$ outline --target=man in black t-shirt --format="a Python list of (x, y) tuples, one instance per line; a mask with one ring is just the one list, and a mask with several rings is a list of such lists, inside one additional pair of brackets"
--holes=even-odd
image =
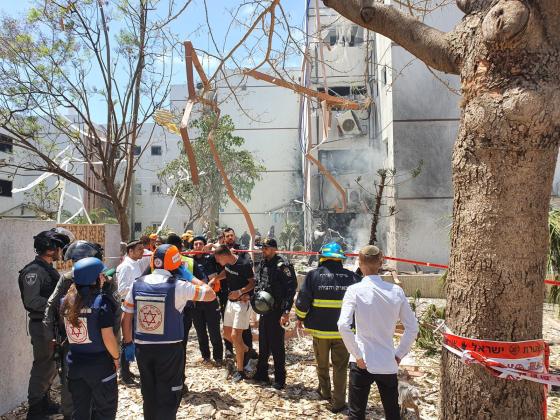
[[(217, 277), (224, 277), (227, 281), (229, 292), (224, 317), (224, 338), (228, 341), (232, 343), (235, 349), (236, 357), (237, 372), (233, 377), (234, 383), (244, 379), (244, 359), (245, 353), (249, 351), (249, 347), (243, 342), (243, 331), (249, 329), (252, 310), (250, 303), (250, 293), (254, 288), (255, 281), (252, 264), (246, 259), (233, 254), (227, 245), (221, 245), (215, 250), (214, 255), (217, 263), (224, 267), (224, 273)], [(215, 278), (210, 281), (209, 285), (212, 287), (217, 280)]]
[[(223, 266), (217, 263), (214, 255), (210, 255), (207, 261), (207, 273), (210, 280), (216, 277), (220, 282), (221, 289), (216, 293), (220, 303), (222, 318), (225, 316), (225, 310), (227, 305), (229, 289)], [(223, 230), (223, 243), (231, 250), (235, 253), (237, 250), (243, 250), (242, 246), (236, 242), (236, 235), (233, 228), (228, 227)], [(243, 333), (243, 342), (251, 349), (247, 353), (247, 359), (251, 359), (255, 360), (259, 358), (253, 347), (251, 328), (247, 328)], [(224, 343), (226, 351), (226, 357), (230, 357), (233, 353), (233, 347), (230, 341), (224, 339)], [(252, 264), (250, 254), (246, 252), (240, 252), (235, 254), (242, 259)]]

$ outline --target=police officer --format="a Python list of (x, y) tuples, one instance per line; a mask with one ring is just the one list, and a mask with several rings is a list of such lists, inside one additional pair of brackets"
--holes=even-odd
[(102, 288), (106, 278), (103, 272), (106, 268), (100, 259), (88, 257), (76, 262), (73, 269), (73, 284), (61, 303), (61, 311), (69, 343), (68, 361), (68, 382), (74, 408), (71, 419), (80, 420), (90, 419), (94, 410), (96, 419), (115, 419), (118, 400), (117, 373), (120, 355), (118, 343), (114, 332), (115, 302), (103, 293)]
[(61, 274), (51, 265), (56, 261), (60, 260), (62, 249), (71, 242), (69, 237), (54, 230), (44, 231), (34, 237), (34, 246), (37, 257), (20, 271), (18, 282), (23, 304), (29, 315), (29, 332), (33, 349), (33, 364), (31, 369), (28, 390), (28, 398), (29, 406), (28, 419), (42, 418), (46, 415), (58, 413), (59, 406), (49, 401), (48, 392), (56, 374), (56, 365), (53, 357), (54, 349), (51, 342), (52, 335), (42, 322), (47, 300), (55, 288)]
[(274, 381), (273, 388), (278, 389), (284, 389), (286, 380), (284, 329), (282, 325), (289, 323), (289, 316), (297, 286), (297, 282), (292, 265), (283, 257), (277, 254), (277, 243), (275, 239), (267, 238), (262, 245), (262, 252), (263, 258), (256, 268), (256, 285), (253, 306), (256, 312), (261, 314), (259, 321), (259, 356), (256, 373), (254, 379), (258, 381), (269, 382), (268, 373), (268, 360), (271, 353), (274, 361)]
[[(158, 247), (152, 256), (152, 274), (141, 277), (135, 282), (123, 303), (124, 312), (122, 323), (125, 353), (129, 361), (137, 357), (140, 376), (144, 416), (146, 420), (160, 420), (175, 419), (181, 398), (184, 375), (184, 353), (182, 342), (184, 335), (182, 311), (189, 300), (200, 301), (211, 301), (216, 298), (215, 293), (205, 284), (198, 285), (188, 281), (182, 281), (179, 277), (182, 264), (180, 252), (174, 245), (165, 244)], [(134, 319), (134, 341), (132, 325)]]
[[(322, 246), (318, 268), (308, 273), (300, 289), (296, 302), (296, 311), (299, 327), (304, 322), (306, 329), (313, 337), (313, 345), (317, 366), (317, 371), (319, 382), (319, 394), (323, 398), (331, 401), (330, 409), (334, 414), (343, 411), (346, 407), (345, 401), (349, 355), (338, 330), (337, 324), (340, 314), (343, 298), (347, 288), (351, 285), (361, 280), (358, 275), (343, 267), (343, 262), (346, 258), (339, 243), (332, 242)], [(333, 381), (334, 389), (332, 393), (329, 371), (329, 354), (333, 368)]]

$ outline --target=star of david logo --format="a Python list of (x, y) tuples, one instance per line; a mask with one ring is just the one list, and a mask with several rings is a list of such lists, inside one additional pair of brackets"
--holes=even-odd
[(74, 325), (69, 324), (70, 329), (69, 334), (71, 337), (72, 341), (78, 344), (85, 342), (87, 339), (87, 329), (83, 321), (79, 320), (79, 325), (78, 327), (72, 326)]
[(467, 344), (464, 342), (462, 342), (461, 347), (464, 351), (467, 347)]
[(150, 331), (157, 329), (161, 325), (162, 319), (162, 315), (160, 310), (156, 307), (152, 305), (144, 305), (140, 311), (140, 322), (143, 329)]

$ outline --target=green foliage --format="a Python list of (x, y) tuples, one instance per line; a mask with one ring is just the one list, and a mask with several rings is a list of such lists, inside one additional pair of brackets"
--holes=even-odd
[[(184, 153), (178, 158), (170, 162), (158, 175), (162, 183), (168, 187), (172, 196), (178, 189), (177, 198), (178, 203), (188, 209), (189, 216), (188, 225), (200, 220), (204, 217), (210, 218), (210, 213), (226, 203), (228, 199), (226, 190), (213, 158), (207, 139), (216, 117), (212, 114), (207, 114), (191, 123), (192, 128), (200, 134), (193, 142), (193, 147), (199, 172), (204, 174), (200, 177), (200, 183), (197, 187), (190, 182), (188, 157)], [(257, 163), (250, 152), (243, 149), (244, 139), (233, 134), (235, 127), (230, 116), (225, 115), (220, 118), (214, 133), (214, 142), (219, 155), (236, 195), (243, 201), (249, 200), (254, 186), (261, 178), (260, 174), (265, 168)]]
[[(445, 320), (445, 307), (437, 307), (433, 304), (430, 304), (419, 319), (419, 331), (416, 343), (422, 349), (426, 350), (426, 355), (434, 355), (441, 351), (441, 345), (438, 333), (434, 332), (439, 320)], [(410, 304), (417, 317), (418, 301), (421, 297), (421, 293), (419, 289), (416, 290), (412, 297)]]
[[(158, 234), (159, 236), (163, 238), (174, 232), (168, 227), (170, 226), (166, 226), (162, 228)], [(145, 228), (143, 232), (143, 235), (149, 235), (153, 233), (156, 233), (158, 226), (154, 226), (150, 225)]]
[[(560, 209), (552, 209), (549, 213), (549, 244), (548, 267), (548, 271), (554, 273), (554, 278), (558, 281), (560, 270)], [(557, 286), (553, 286), (548, 296), (548, 302), (556, 305), (560, 305), (560, 288)], [(560, 316), (560, 309), (559, 314)]]
[(49, 189), (45, 181), (42, 181), (32, 189), (24, 192), (24, 202), (30, 209), (34, 211), (39, 218), (45, 220), (51, 220), (55, 219), (57, 215), (60, 192), (60, 185), (58, 184), (53, 188)]
[(288, 250), (292, 250), (298, 245), (302, 245), (301, 240), (301, 228), (300, 223), (296, 223), (287, 221), (286, 222), (278, 238), (280, 243), (283, 248)]

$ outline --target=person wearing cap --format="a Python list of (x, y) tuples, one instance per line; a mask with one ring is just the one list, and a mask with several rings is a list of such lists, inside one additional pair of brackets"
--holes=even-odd
[(140, 277), (134, 283), (123, 303), (123, 314), (122, 324), (125, 353), (129, 361), (137, 357), (143, 400), (143, 413), (146, 420), (174, 419), (181, 400), (184, 378), (184, 351), (182, 343), (184, 335), (182, 311), (188, 301), (213, 301), (216, 297), (214, 291), (206, 285), (193, 283), (183, 276), (189, 276), (182, 264), (180, 251), (174, 246), (167, 243), (157, 248), (152, 256), (152, 274)]
[[(319, 382), (318, 392), (322, 398), (331, 401), (330, 409), (334, 414), (345, 410), (346, 406), (345, 401), (349, 355), (343, 342), (337, 326), (344, 295), (348, 287), (359, 281), (359, 276), (343, 267), (343, 262), (346, 258), (340, 245), (334, 241), (322, 246), (318, 268), (308, 272), (298, 294), (296, 302), (296, 314), (298, 318), (298, 328), (303, 322), (307, 331), (313, 336), (313, 345), (317, 366), (317, 371)], [(331, 386), (329, 370), (329, 356), (332, 361), (333, 371), (333, 392)]]
[(19, 273), (18, 283), (23, 304), (29, 316), (29, 333), (33, 350), (33, 359), (28, 388), (28, 398), (29, 408), (27, 417), (31, 419), (42, 418), (47, 415), (58, 413), (60, 407), (49, 399), (49, 391), (57, 372), (54, 357), (53, 332), (42, 323), (48, 300), (55, 288), (60, 278), (60, 273), (51, 265), (56, 261), (60, 260), (63, 248), (69, 244), (71, 240), (68, 236), (53, 229), (41, 232), (34, 237), (34, 248), (37, 255), (34, 260), (27, 264)]
[(95, 419), (115, 419), (117, 410), (118, 400), (117, 371), (120, 357), (117, 339), (114, 333), (115, 306), (112, 300), (101, 291), (106, 278), (103, 273), (106, 269), (102, 261), (94, 257), (87, 257), (75, 263), (73, 269), (73, 283), (61, 304), (61, 311), (69, 344), (68, 360), (68, 382), (73, 404), (72, 419), (90, 419), (95, 411)]
[[(212, 355), (214, 362), (218, 365), (223, 364), (223, 353), (224, 351), (220, 329), (220, 320), (221, 316), (219, 303), (217, 299), (210, 302), (194, 302), (193, 321), (197, 335), (198, 342), (203, 362), (207, 363), (210, 359), (210, 353), (209, 340), (212, 345)], [(207, 284), (209, 280), (207, 273), (212, 270), (208, 268), (210, 263), (208, 254), (196, 254), (193, 256), (194, 264), (194, 276)], [(203, 252), (207, 243), (205, 236), (197, 236), (193, 238), (193, 250), (197, 252)]]
[[(131, 287), (135, 280), (143, 275), (143, 270), (140, 263), (144, 253), (144, 246), (142, 242), (138, 240), (134, 240), (127, 243), (126, 248), (126, 254), (122, 262), (117, 267), (116, 272), (116, 276), (118, 284), (118, 289), (121, 303), (128, 294)], [(126, 384), (133, 384), (135, 375), (130, 370), (130, 364), (124, 355), (124, 348), (121, 352), (120, 375), (120, 379)]]
[[(400, 420), (400, 411), (398, 401), (398, 382), (397, 378), (398, 366), (403, 357), (410, 351), (418, 332), (418, 323), (402, 288), (395, 284), (383, 281), (378, 274), (383, 262), (383, 255), (377, 246), (367, 245), (359, 251), (359, 267), (365, 277), (358, 283), (348, 288), (343, 300), (338, 326), (346, 347), (350, 353), (349, 396), (349, 419), (364, 420), (371, 386), (375, 381), (378, 388), (385, 414), (386, 420)], [(396, 351), (392, 342), (396, 325), (399, 318), (405, 329)], [(355, 334), (351, 329), (355, 324)]]
[(278, 389), (283, 389), (286, 383), (285, 352), (285, 331), (282, 326), (289, 322), (289, 314), (292, 307), (297, 286), (297, 281), (293, 267), (287, 259), (277, 254), (277, 243), (275, 239), (267, 238), (262, 245), (262, 252), (263, 258), (256, 268), (256, 278), (255, 295), (257, 299), (260, 292), (266, 292), (273, 300), (269, 308), (260, 314), (259, 325), (259, 356), (256, 373), (253, 379), (267, 383), (269, 382), (268, 371), (268, 359), (272, 353), (274, 364), (274, 381), (273, 388)]

